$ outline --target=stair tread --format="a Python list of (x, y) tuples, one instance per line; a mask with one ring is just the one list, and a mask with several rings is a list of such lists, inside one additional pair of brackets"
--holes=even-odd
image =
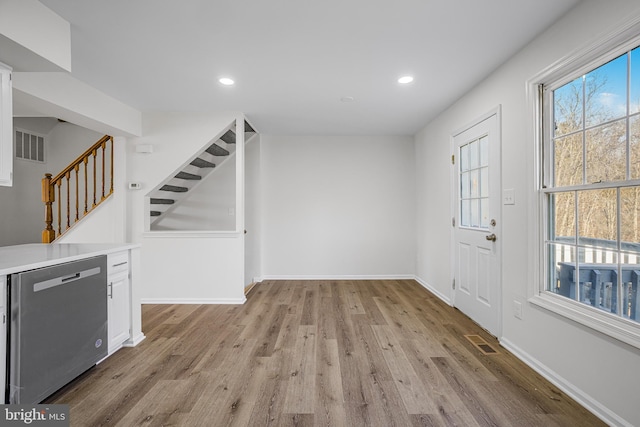
[(201, 180), (202, 176), (182, 171), (175, 175), (175, 178), (187, 180)]
[(235, 144), (236, 142), (236, 133), (231, 130), (229, 130), (219, 138), (228, 144)]
[(161, 212), (159, 211), (150, 211), (150, 216), (160, 216), (161, 214)]
[(251, 133), (255, 133), (255, 131), (250, 124), (246, 121), (244, 122), (245, 126), (245, 129), (244, 129), (247, 134), (247, 132)]
[(179, 192), (187, 192), (189, 188), (185, 187), (170, 185), (165, 185), (159, 189), (162, 191)]
[(214, 156), (227, 156), (231, 153), (229, 151), (225, 149), (214, 143), (214, 144), (207, 148), (205, 151), (210, 154)]
[(150, 198), (150, 203), (153, 204), (174, 204), (175, 202), (176, 201), (172, 199), (162, 198)]
[(195, 158), (190, 164), (193, 166), (201, 168), (211, 168), (215, 167), (215, 164), (200, 158)]

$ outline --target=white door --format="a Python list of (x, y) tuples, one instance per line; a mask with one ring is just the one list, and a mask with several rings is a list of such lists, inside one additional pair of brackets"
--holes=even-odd
[(499, 109), (470, 126), (453, 135), (454, 170), (453, 175), (454, 213), (454, 293), (453, 297), (454, 305), (496, 337), (500, 335), (501, 301), (500, 264), (501, 260), (500, 175), (500, 136)]

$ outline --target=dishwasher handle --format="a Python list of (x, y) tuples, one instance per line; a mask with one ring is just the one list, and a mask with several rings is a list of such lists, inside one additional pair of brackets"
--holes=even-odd
[(33, 284), (33, 291), (37, 292), (41, 291), (58, 286), (63, 285), (74, 282), (78, 280), (100, 274), (100, 267), (96, 267), (77, 272), (69, 276), (58, 277), (51, 279), (39, 282)]

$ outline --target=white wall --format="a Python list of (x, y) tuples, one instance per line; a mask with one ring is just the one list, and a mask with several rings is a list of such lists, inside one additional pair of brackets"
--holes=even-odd
[(46, 164), (38, 163), (14, 158), (14, 187), (0, 187), (0, 218), (7, 219), (0, 221), (0, 246), (41, 242), (41, 234), (44, 227), (44, 206), (41, 200), (41, 180), (45, 173), (51, 173), (55, 175), (100, 138), (102, 134), (67, 123), (58, 123), (56, 119), (44, 118), (14, 118), (14, 127), (46, 135)]
[(261, 142), (263, 197), (263, 272), (266, 277), (382, 277), (414, 275), (414, 241), (415, 213), (414, 149), (411, 137), (287, 136), (262, 135)]
[[(244, 250), (243, 234), (235, 231), (223, 233), (201, 232), (145, 232), (145, 195), (182, 166), (214, 138), (218, 137), (233, 120), (239, 119), (242, 124), (243, 115), (233, 112), (223, 113), (148, 113), (143, 116), (143, 137), (130, 139), (127, 149), (127, 182), (136, 182), (142, 185), (141, 190), (127, 191), (127, 241), (142, 244), (141, 259), (144, 274), (140, 295), (143, 302), (160, 302), (240, 303), (244, 301), (243, 285), (244, 267), (242, 262)], [(153, 154), (135, 153), (136, 144), (149, 144), (153, 146)], [(241, 150), (239, 143), (236, 152)]]
[[(582, 3), (484, 81), (416, 135), (417, 219), (417, 276), (437, 293), (446, 297), (450, 297), (450, 217), (451, 194), (449, 181), (450, 173), (450, 136), (455, 130), (502, 104), (502, 188), (514, 188), (516, 205), (502, 207), (503, 260), (502, 267), (503, 305), (503, 333), (502, 342), (558, 384), (573, 391), (573, 395), (612, 424), (640, 425), (640, 412), (638, 408), (638, 386), (640, 382), (640, 350), (621, 343), (528, 303), (529, 249), (529, 202), (535, 187), (529, 153), (532, 153), (531, 120), (525, 95), (525, 82), (534, 75), (585, 44), (598, 39), (599, 35), (616, 27), (620, 21), (640, 14), (640, 5), (636, 0), (588, 1)], [(523, 320), (515, 319), (512, 308), (514, 299), (523, 303)]]
[(261, 148), (260, 135), (256, 135), (249, 143), (245, 145), (245, 228), (246, 232), (245, 237), (245, 269), (244, 286), (248, 285), (252, 283), (261, 281), (262, 273), (262, 253), (261, 249), (262, 235), (262, 208), (261, 161)]

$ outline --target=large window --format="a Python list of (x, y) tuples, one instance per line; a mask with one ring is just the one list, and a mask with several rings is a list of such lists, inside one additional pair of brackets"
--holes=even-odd
[(543, 123), (542, 200), (544, 291), (572, 301), (574, 311), (582, 311), (590, 316), (601, 314), (600, 320), (617, 319), (622, 327), (635, 328), (640, 321), (640, 173), (640, 50), (640, 42), (615, 53), (615, 57), (605, 56), (588, 68), (578, 69), (543, 86)]

